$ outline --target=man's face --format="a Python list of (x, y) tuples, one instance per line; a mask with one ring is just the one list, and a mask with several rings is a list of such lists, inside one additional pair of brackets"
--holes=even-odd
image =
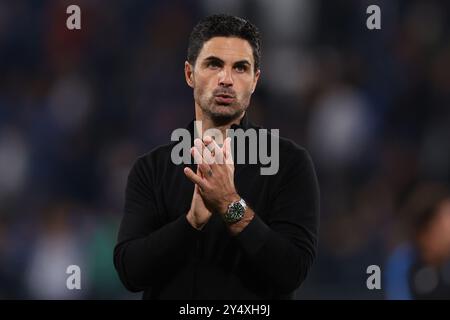
[(447, 257), (450, 256), (450, 199), (446, 199), (439, 207), (439, 212), (435, 221), (434, 230), (435, 236), (439, 239), (436, 242), (440, 243), (442, 250), (446, 255)]
[(438, 211), (431, 221), (425, 230), (423, 237), (430, 245), (427, 247), (428, 253), (432, 252), (435, 256), (441, 258), (439, 259), (445, 260), (450, 257), (450, 200), (448, 199), (440, 204), (437, 209)]
[(194, 96), (196, 108), (200, 108), (202, 112), (217, 124), (223, 124), (228, 123), (240, 117), (249, 105), (251, 96), (256, 86), (260, 71), (254, 72), (254, 59), (251, 45), (245, 40), (233, 37), (215, 37), (205, 42), (198, 56), (194, 67), (187, 62), (185, 64), (185, 73), (187, 82), (194, 90)]

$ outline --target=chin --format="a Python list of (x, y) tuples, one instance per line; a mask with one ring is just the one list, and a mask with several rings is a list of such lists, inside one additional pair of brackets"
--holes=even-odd
[(234, 111), (232, 112), (214, 112), (210, 114), (211, 118), (216, 125), (218, 126), (222, 125), (225, 125), (233, 121), (238, 118), (242, 115), (243, 111), (239, 111), (239, 112)]

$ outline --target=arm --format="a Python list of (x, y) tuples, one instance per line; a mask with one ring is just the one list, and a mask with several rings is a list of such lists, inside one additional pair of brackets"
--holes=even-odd
[[(319, 217), (319, 190), (316, 176), (312, 162), (306, 151), (297, 147), (290, 151), (289, 162), (284, 171), (279, 173), (281, 181), (273, 197), (271, 206), (268, 210), (266, 223), (251, 208), (247, 209), (243, 219), (235, 224), (228, 226), (242, 248), (247, 262), (253, 267), (249, 275), (267, 283), (273, 292), (282, 293), (289, 293), (298, 288), (305, 278), (312, 264), (316, 254)], [(210, 176), (199, 177), (189, 170), (184, 171), (190, 179), (201, 187), (201, 194), (210, 210), (214, 212), (224, 213), (229, 203), (240, 199), (233, 184), (233, 174), (234, 166), (230, 164), (214, 164), (210, 165), (202, 163), (199, 170), (206, 172), (210, 170), (214, 173)], [(216, 146), (216, 153), (221, 151)]]
[(304, 280), (316, 256), (319, 208), (319, 192), (315, 173), (311, 160), (305, 151), (297, 155), (294, 163), (290, 166), (286, 180), (276, 194), (266, 224), (250, 207), (249, 214), (255, 216), (237, 233), (236, 238), (243, 249), (247, 259), (252, 265), (255, 271), (252, 275), (268, 282), (270, 286), (275, 292), (288, 293), (298, 288)]
[(126, 189), (124, 214), (119, 231), (118, 242), (114, 250), (114, 264), (122, 282), (131, 291), (140, 291), (149, 286), (156, 284), (161, 280), (167, 278), (177, 267), (182, 266), (194, 248), (199, 231), (195, 230), (189, 223), (184, 215), (170, 223), (163, 225), (157, 207), (155, 190), (152, 184), (150, 171), (143, 158), (139, 158), (136, 162), (129, 174)]

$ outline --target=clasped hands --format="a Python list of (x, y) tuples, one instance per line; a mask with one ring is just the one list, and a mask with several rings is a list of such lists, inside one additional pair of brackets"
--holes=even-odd
[(229, 204), (235, 201), (239, 201), (240, 197), (237, 193), (234, 183), (234, 164), (231, 149), (231, 140), (229, 137), (225, 139), (222, 149), (211, 136), (205, 136), (203, 140), (197, 138), (194, 141), (194, 147), (191, 148), (191, 153), (197, 165), (197, 171), (196, 173), (188, 167), (183, 168), (185, 175), (195, 184), (193, 196), (190, 209), (187, 215), (187, 219), (192, 226), (197, 229), (202, 229), (211, 217), (212, 213), (225, 214)]

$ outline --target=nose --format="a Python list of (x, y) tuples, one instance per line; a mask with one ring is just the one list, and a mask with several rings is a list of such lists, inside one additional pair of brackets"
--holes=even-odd
[(231, 70), (227, 69), (229, 68), (224, 68), (220, 71), (219, 76), (219, 86), (229, 87), (233, 85), (233, 82)]

